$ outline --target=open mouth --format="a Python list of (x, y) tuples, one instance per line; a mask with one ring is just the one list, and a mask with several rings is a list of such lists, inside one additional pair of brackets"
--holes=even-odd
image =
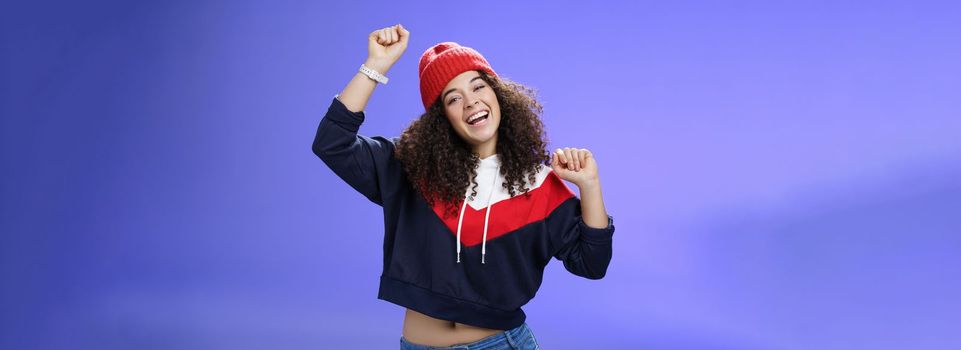
[(487, 111), (481, 111), (469, 117), (467, 123), (472, 126), (485, 124), (489, 117), (489, 112)]

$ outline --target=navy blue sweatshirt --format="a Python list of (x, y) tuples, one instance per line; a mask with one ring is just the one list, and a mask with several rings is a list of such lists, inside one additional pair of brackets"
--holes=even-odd
[(456, 217), (445, 215), (443, 202), (431, 206), (410, 183), (394, 151), (399, 138), (369, 137), (357, 134), (365, 117), (364, 112), (351, 112), (335, 97), (317, 130), (311, 149), (329, 168), (349, 185), (382, 208), (384, 218), (383, 265), (378, 298), (436, 318), (480, 327), (507, 330), (521, 325), (527, 317), (521, 308), (533, 298), (541, 284), (544, 269), (553, 257), (563, 262), (564, 267), (573, 274), (591, 279), (604, 278), (612, 253), (613, 217), (608, 216), (608, 227), (599, 229), (587, 226), (582, 219), (579, 199), (549, 167), (541, 165), (534, 183), (528, 183), (529, 195), (519, 194), (512, 196), (500, 185), (505, 181), (499, 170), (500, 162), (497, 154), (480, 160), (477, 170), (477, 196), (468, 197), (456, 204), (461, 213)]

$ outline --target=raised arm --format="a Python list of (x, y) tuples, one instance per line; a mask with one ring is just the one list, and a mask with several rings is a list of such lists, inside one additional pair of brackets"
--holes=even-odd
[(550, 221), (550, 228), (553, 232), (552, 239), (560, 245), (554, 256), (563, 261), (566, 269), (576, 275), (591, 279), (599, 279), (605, 277), (612, 255), (613, 218), (607, 213), (602, 197), (596, 161), (588, 149), (564, 148), (555, 150), (552, 156), (551, 165), (553, 170), (561, 179), (575, 183), (579, 188), (581, 195), (576, 208), (563, 207), (556, 217)]
[[(320, 122), (311, 149), (331, 170), (352, 187), (375, 203), (382, 204), (382, 180), (387, 179), (384, 174), (391, 159), (394, 147), (393, 140), (382, 137), (369, 137), (358, 134), (359, 129), (365, 118), (364, 109), (377, 83), (365, 74), (358, 72), (339, 95), (333, 99), (327, 113)], [(409, 34), (402, 26), (397, 25), (372, 32), (368, 37), (369, 54), (364, 66), (383, 74), (396, 62), (407, 46)]]
[[(407, 47), (410, 34), (401, 24), (373, 31), (368, 37), (368, 56), (364, 63), (365, 66), (385, 75), (401, 56)], [(350, 111), (359, 112), (364, 110), (375, 88), (377, 83), (364, 74), (358, 71), (339, 95), (339, 99)]]

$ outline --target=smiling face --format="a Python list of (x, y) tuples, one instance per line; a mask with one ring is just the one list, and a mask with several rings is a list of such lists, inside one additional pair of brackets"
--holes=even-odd
[(458, 75), (449, 82), (442, 91), (441, 100), (446, 115), (451, 125), (459, 136), (468, 143), (482, 159), (496, 152), (497, 132), (500, 122), (500, 108), (497, 97), (492, 87), (483, 79), (478, 71), (468, 71)]

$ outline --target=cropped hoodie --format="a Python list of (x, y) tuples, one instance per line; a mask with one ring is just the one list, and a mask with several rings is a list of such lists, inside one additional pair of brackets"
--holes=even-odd
[(533, 298), (541, 284), (544, 269), (552, 257), (560, 260), (568, 272), (590, 279), (599, 279), (605, 276), (612, 254), (613, 217), (609, 216), (607, 228), (591, 228), (581, 218), (580, 200), (549, 167), (541, 165), (528, 194), (510, 195), (502, 185), (505, 180), (500, 171), (500, 160), (496, 154), (480, 160), (476, 169), (477, 197), (467, 196), (456, 205), (460, 208), (458, 217), (445, 216), (443, 202), (431, 206), (411, 184), (394, 152), (399, 138), (369, 137), (357, 133), (365, 117), (364, 112), (351, 112), (335, 96), (318, 127), (312, 147), (313, 152), (340, 178), (371, 201), (382, 207), (384, 220), (383, 263), (378, 298), (432, 317), (480, 327), (507, 330), (521, 325), (527, 317), (521, 307)]

